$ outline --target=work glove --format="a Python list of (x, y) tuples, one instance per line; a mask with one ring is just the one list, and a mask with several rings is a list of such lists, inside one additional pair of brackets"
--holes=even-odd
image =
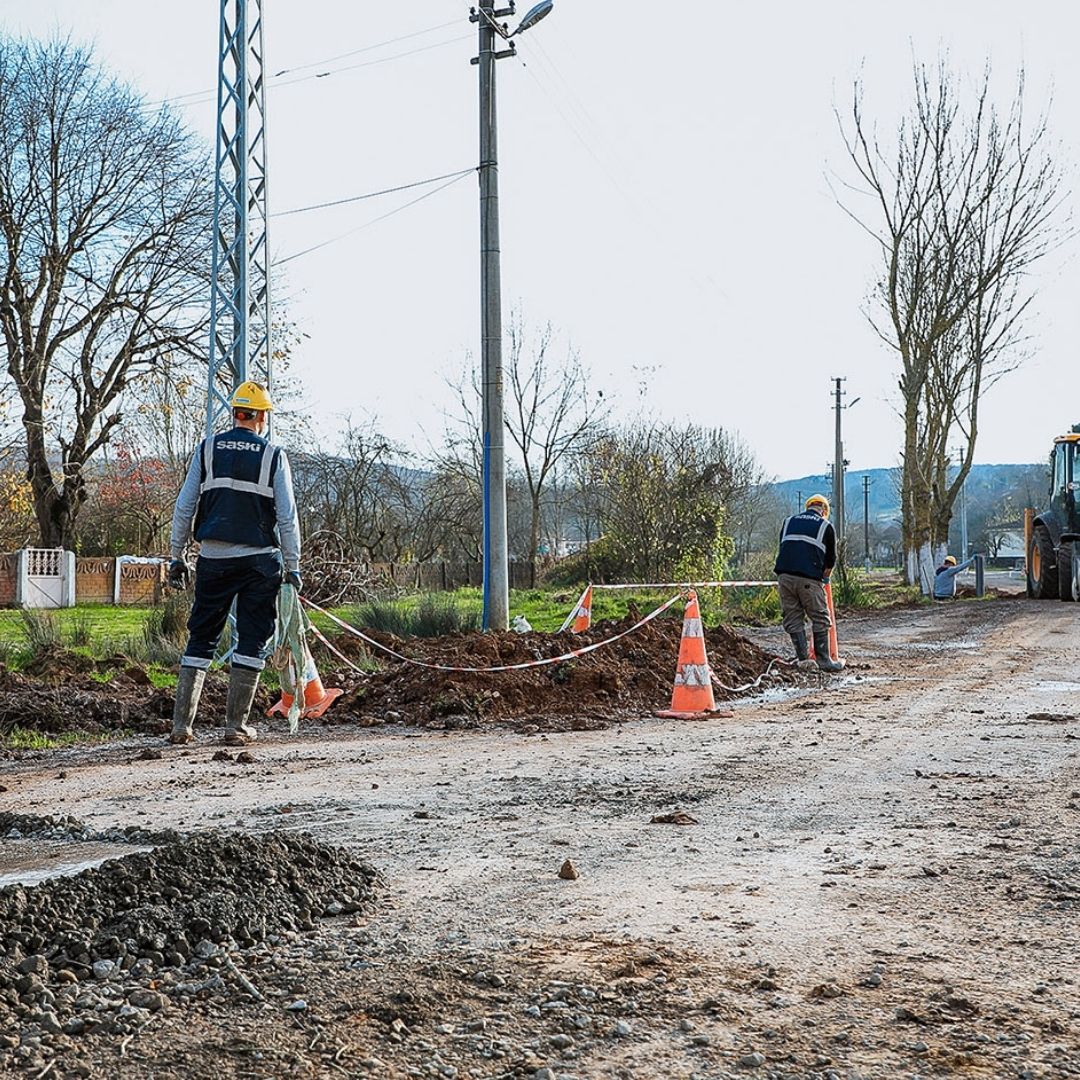
[(184, 560), (180, 559), (173, 559), (170, 563), (168, 568), (167, 583), (170, 588), (177, 590), (183, 590), (187, 588), (190, 577), (190, 568)]
[(296, 590), (298, 594), (301, 592), (303, 585), (302, 577), (298, 569), (296, 570), (288, 570), (283, 579), (283, 584), (292, 585)]

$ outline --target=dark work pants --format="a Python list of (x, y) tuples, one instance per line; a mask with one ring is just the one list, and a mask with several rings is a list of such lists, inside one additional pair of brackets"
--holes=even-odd
[(236, 603), (237, 645), (231, 661), (234, 666), (260, 670), (264, 667), (270, 641), (274, 633), (276, 617), (276, 601), (282, 578), (282, 568), (279, 555), (275, 553), (216, 559), (200, 557), (197, 562), (195, 577), (195, 598), (188, 624), (189, 641), (180, 665), (208, 669), (235, 598)]

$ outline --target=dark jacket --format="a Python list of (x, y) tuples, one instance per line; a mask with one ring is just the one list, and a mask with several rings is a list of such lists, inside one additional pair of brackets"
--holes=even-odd
[(203, 440), (200, 450), (200, 496), (194, 531), (197, 540), (215, 540), (258, 547), (278, 546), (273, 484), (279, 456), (279, 449), (251, 431), (238, 427)]
[(779, 551), (774, 570), (778, 574), (788, 574), (821, 581), (827, 572), (831, 571), (836, 561), (836, 549), (835, 530), (832, 524), (815, 510), (809, 510), (786, 519), (781, 530)]

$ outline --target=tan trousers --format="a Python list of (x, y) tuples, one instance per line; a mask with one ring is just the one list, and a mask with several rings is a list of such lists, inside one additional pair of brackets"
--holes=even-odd
[(805, 618), (809, 619), (815, 631), (827, 631), (831, 624), (823, 582), (789, 574), (779, 574), (778, 579), (779, 594), (781, 603), (783, 627), (790, 634), (805, 631)]

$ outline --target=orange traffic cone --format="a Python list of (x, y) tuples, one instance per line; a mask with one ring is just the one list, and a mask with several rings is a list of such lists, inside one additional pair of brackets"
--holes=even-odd
[[(835, 612), (831, 586), (831, 582), (824, 582), (824, 588), (830, 619), (829, 638), (830, 654), (832, 661), (839, 661), (838, 641)], [(809, 657), (814, 660), (816, 656), (811, 633), (809, 643)]]
[(591, 624), (592, 592), (592, 587), (590, 583), (586, 588), (579, 602), (571, 629), (572, 633), (580, 633), (590, 628)]
[[(305, 718), (317, 718), (322, 716), (333, 703), (344, 691), (340, 689), (325, 689), (312, 656), (305, 645), (304, 689), (301, 716)], [(283, 675), (281, 699), (267, 711), (267, 716), (280, 715), (287, 716), (293, 704), (296, 690), (286, 668)]]
[(690, 591), (686, 607), (670, 710), (657, 711), (656, 715), (665, 718), (696, 719), (714, 715), (734, 715), (730, 713), (717, 713), (712, 684), (711, 672), (707, 660), (702, 622), (696, 592)]
[(591, 583), (585, 589), (578, 601), (560, 628), (560, 632), (569, 631), (573, 633), (579, 633), (589, 629), (591, 624), (592, 588)]

